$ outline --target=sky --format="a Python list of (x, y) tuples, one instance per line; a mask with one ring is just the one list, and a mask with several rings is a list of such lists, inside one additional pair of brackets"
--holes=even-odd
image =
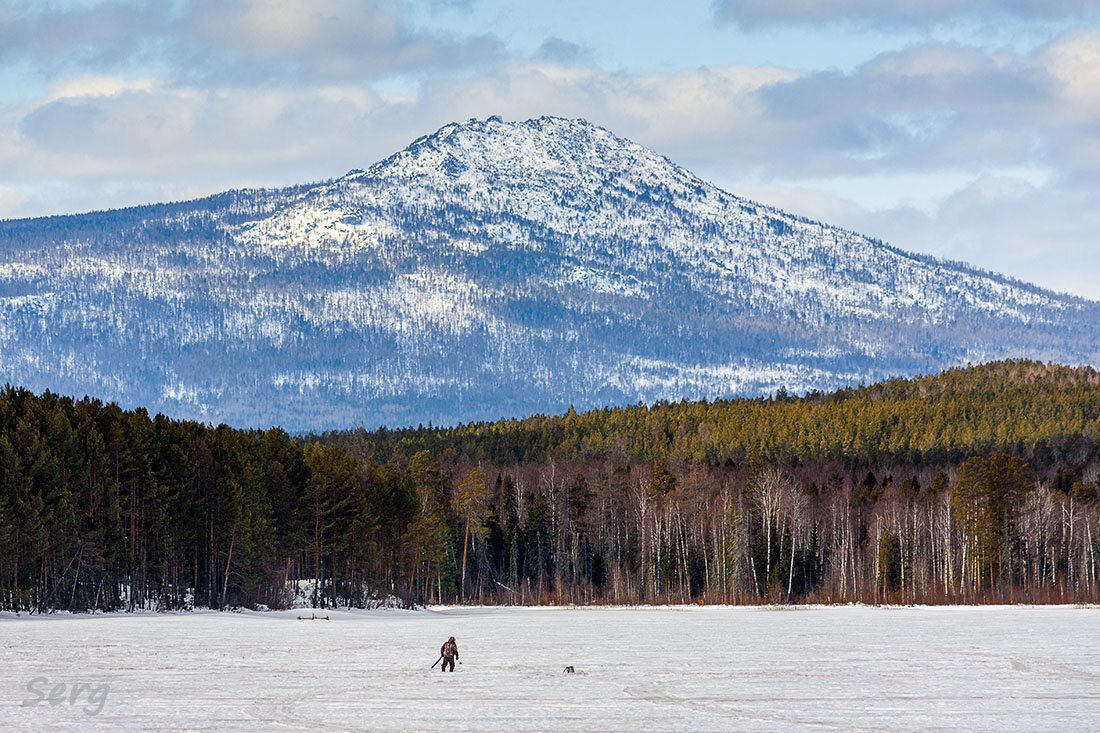
[(69, 213), (188, 198), (245, 186), (277, 186), (327, 179), (371, 164), (448, 122), (495, 115), (521, 120), (545, 114), (584, 118), (651, 148), (736, 194), (876, 237), (906, 249), (970, 263), (1060, 291), (1100, 300), (1100, 0), (680, 0), (676, 2), (445, 0), (0, 0), (0, 219)]

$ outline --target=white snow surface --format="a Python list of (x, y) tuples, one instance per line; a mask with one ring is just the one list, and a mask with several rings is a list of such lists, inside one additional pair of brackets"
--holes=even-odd
[[(297, 621), (301, 611), (26, 618), (0, 620), (0, 713), (6, 730), (512, 730), (1097, 730), (1100, 720), (1100, 609), (1068, 607), (848, 607), (440, 608), (423, 611), (320, 611), (332, 620)], [(44, 677), (54, 684), (80, 682), (110, 687), (99, 715), (85, 713), (86, 704), (21, 704), (37, 697), (26, 689), (29, 681)], [(456, 635), (462, 663), (452, 675), (429, 669), (443, 640)]]

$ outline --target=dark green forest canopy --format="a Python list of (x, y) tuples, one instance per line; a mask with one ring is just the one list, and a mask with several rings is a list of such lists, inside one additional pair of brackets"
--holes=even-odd
[(399, 536), (405, 523), (419, 511), (419, 501), (404, 475), (380, 466), (361, 466), (341, 450), (297, 439), (280, 429), (242, 430), (173, 419), (88, 398), (76, 399), (6, 386), (0, 393), (0, 610), (157, 608), (285, 605), (287, 580), (322, 578), (312, 594), (313, 604), (342, 602), (363, 605), (393, 566)]
[(1003, 361), (945, 371), (938, 375), (895, 380), (823, 394), (816, 392), (795, 398), (782, 391), (769, 398), (690, 402), (663, 402), (648, 406), (618, 407), (439, 428), (360, 430), (325, 434), (322, 440), (343, 447), (361, 460), (371, 458), (381, 463), (426, 449), (446, 462), (539, 463), (551, 458), (589, 460), (609, 458), (707, 464), (744, 461), (749, 456), (784, 466), (831, 460), (845, 465), (956, 464), (966, 457), (999, 449), (1024, 457), (1041, 469), (1066, 463), (1083, 464), (1096, 455), (1100, 434), (1100, 375), (1092, 367), (1071, 367), (1028, 361)]
[(1095, 370), (1013, 360), (823, 394), (628, 407), (445, 428), (338, 432), (315, 438), (176, 420), (99, 401), (5, 387), (0, 393), (0, 610), (27, 611), (292, 605), (368, 605), (390, 596), (414, 602), (548, 603), (921, 601), (926, 602), (1095, 601), (1100, 595), (1100, 377)]

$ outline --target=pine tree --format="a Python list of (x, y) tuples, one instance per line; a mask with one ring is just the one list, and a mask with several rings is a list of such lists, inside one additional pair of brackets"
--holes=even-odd
[(464, 522), (464, 534), (460, 583), (460, 588), (465, 592), (467, 557), (471, 536), (485, 537), (485, 522), (489, 515), (489, 506), (492, 493), (486, 483), (485, 474), (479, 470), (474, 470), (467, 473), (456, 490), (454, 504)]

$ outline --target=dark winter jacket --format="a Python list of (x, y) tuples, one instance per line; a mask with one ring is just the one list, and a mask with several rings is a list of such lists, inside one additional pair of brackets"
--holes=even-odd
[(453, 636), (449, 640), (442, 645), (440, 655), (446, 659), (457, 659), (459, 656), (457, 645)]

